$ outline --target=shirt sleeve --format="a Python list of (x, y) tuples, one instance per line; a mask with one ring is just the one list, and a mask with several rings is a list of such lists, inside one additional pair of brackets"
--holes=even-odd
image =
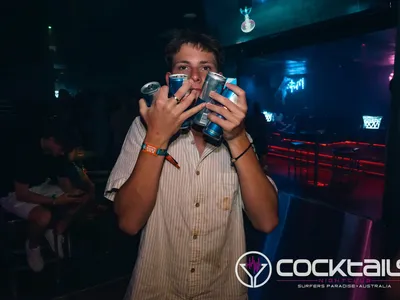
[(126, 136), (120, 153), (116, 163), (113, 168), (108, 179), (105, 190), (104, 196), (111, 201), (114, 201), (115, 194), (123, 184), (124, 184), (131, 174), (133, 170), (140, 152), (141, 151), (141, 147), (145, 137), (146, 131), (139, 117), (137, 117), (133, 122)]

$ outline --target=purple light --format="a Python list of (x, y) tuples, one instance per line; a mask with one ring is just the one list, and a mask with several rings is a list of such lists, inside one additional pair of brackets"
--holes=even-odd
[(391, 72), (389, 76), (389, 81), (391, 81), (393, 79), (394, 73), (395, 72)]

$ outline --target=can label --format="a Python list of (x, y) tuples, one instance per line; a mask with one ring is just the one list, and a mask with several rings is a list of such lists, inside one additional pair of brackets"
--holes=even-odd
[[(182, 86), (185, 81), (188, 80), (188, 75), (184, 74), (173, 74), (169, 76), (169, 97), (173, 97), (175, 94)], [(187, 132), (191, 125), (191, 117), (183, 122), (180, 128), (181, 132)], [(190, 105), (186, 110), (186, 111), (193, 107), (193, 105)], [(189, 94), (191, 92), (189, 91), (188, 91), (185, 96)]]
[[(210, 138), (215, 141), (219, 142), (222, 138), (223, 131), (221, 127), (215, 123), (209, 122), (208, 123), (204, 129), (203, 128), (203, 133)], [(238, 100), (238, 96), (231, 90), (225, 85), (225, 86), (222, 92), (222, 96), (226, 98), (230, 101), (236, 104), (237, 104)], [(234, 78), (229, 78), (228, 77), (227, 82), (234, 84), (236, 84), (236, 79)], [(222, 106), (218, 101), (213, 100), (214, 104)], [(217, 114), (218, 117), (222, 119), (226, 119), (221, 115)]]
[[(202, 87), (202, 91), (198, 100), (198, 104), (213, 102), (212, 98), (209, 95), (211, 91), (221, 94), (223, 90), (225, 84), (226, 78), (221, 75), (217, 74), (218, 73), (209, 72)], [(197, 125), (203, 127), (207, 125), (209, 120), (208, 121), (208, 117), (209, 109), (205, 108), (198, 113), (195, 117), (193, 122)]]
[(199, 125), (201, 125), (206, 126), (209, 120), (208, 119), (208, 115), (209, 111), (208, 109), (204, 109), (204, 111), (203, 111), (201, 116), (199, 122), (198, 121)]

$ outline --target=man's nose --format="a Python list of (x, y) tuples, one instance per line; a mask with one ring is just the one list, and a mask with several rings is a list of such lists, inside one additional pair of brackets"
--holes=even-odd
[(200, 81), (200, 74), (198, 70), (194, 70), (191, 72), (191, 76), (190, 76), (193, 81), (196, 82)]

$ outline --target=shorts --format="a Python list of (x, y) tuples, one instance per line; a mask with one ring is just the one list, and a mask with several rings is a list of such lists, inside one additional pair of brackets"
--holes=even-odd
[[(8, 212), (14, 214), (19, 217), (23, 219), (28, 219), (30, 212), (36, 207), (41, 205), (37, 204), (18, 201), (14, 192), (7, 196), (0, 199), (0, 205)], [(64, 193), (59, 186), (50, 184), (47, 180), (46, 182), (38, 186), (33, 187), (29, 189), (31, 192), (39, 194), (43, 196), (50, 197), (54, 195), (57, 197)]]

